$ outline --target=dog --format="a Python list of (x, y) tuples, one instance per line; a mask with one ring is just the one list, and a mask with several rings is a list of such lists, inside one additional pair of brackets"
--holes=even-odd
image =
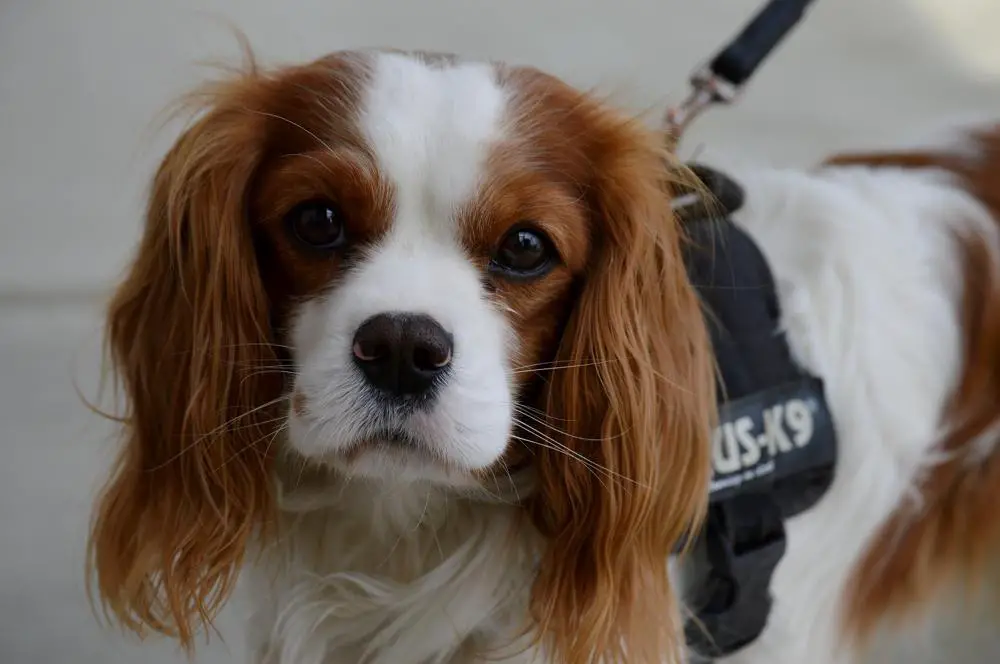
[[(473, 62), (443, 54), (351, 50), (298, 66), (267, 70), (254, 65), (191, 96), (200, 113), (167, 154), (154, 177), (139, 252), (108, 307), (108, 349), (129, 408), (120, 421), (124, 448), (94, 511), (89, 565), (104, 610), (130, 629), (173, 634), (187, 650), (237, 586), (248, 596), (251, 661), (261, 664), (684, 662), (683, 561), (677, 545), (699, 529), (708, 501), (716, 394), (715, 369), (703, 309), (681, 259), (687, 236), (670, 205), (670, 191), (690, 176), (665, 149), (662, 135), (599, 99), (532, 68)], [(843, 159), (811, 173), (754, 173), (740, 178), (749, 195), (736, 220), (762, 248), (779, 284), (783, 327), (797, 362), (824, 379), (840, 445), (836, 479), (818, 505), (788, 522), (788, 548), (770, 586), (775, 603), (764, 633), (729, 662), (858, 662), (891, 617), (926, 606), (955, 584), (982, 577), (1000, 521), (991, 508), (1000, 489), (996, 407), (1000, 393), (1000, 268), (992, 177), (1000, 163), (1000, 131), (973, 134), (961, 152)]]

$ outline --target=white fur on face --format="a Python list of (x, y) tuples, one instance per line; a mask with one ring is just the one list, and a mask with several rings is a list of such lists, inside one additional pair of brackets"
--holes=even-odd
[[(457, 211), (475, 195), (489, 149), (499, 137), (506, 100), (491, 66), (480, 64), (431, 65), (410, 56), (382, 53), (375, 56), (358, 120), (382, 173), (395, 189), (395, 214), (389, 232), (327, 296), (302, 304), (290, 335), (298, 374), (294, 388), (305, 398), (303, 412), (289, 414), (290, 445), (306, 457), (329, 459), (354, 474), (458, 483), (469, 470), (487, 468), (505, 452), (513, 416), (509, 359), (510, 330), (502, 314), (495, 310), (481, 284), (481, 275), (460, 246)], [(451, 370), (430, 405), (410, 411), (395, 410), (374, 398), (352, 359), (353, 334), (370, 317), (385, 313), (429, 315), (454, 338)], [(416, 452), (367, 450), (346, 459), (341, 455), (388, 428), (401, 430), (425, 445), (434, 459)]]

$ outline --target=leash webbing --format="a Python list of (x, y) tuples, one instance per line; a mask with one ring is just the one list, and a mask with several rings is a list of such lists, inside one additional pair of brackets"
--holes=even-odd
[(693, 91), (681, 105), (668, 109), (666, 116), (666, 124), (675, 145), (688, 124), (710, 105), (731, 103), (763, 62), (801, 19), (812, 0), (770, 0), (755, 16), (734, 39), (703, 67), (698, 69), (689, 80)]

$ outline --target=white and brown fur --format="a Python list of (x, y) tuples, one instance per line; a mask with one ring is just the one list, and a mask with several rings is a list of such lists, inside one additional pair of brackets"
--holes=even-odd
[(788, 523), (788, 550), (771, 583), (776, 602), (766, 630), (755, 643), (724, 661), (741, 664), (811, 662), (987, 662), (996, 660), (996, 559), (1000, 541), (1000, 323), (1000, 125), (986, 124), (954, 132), (954, 140), (919, 149), (839, 155), (812, 171), (745, 169), (738, 174), (747, 191), (747, 206), (735, 216), (760, 245), (774, 271), (783, 312), (782, 324), (797, 361), (825, 380), (840, 445), (836, 479), (821, 503)]
[[(683, 231), (670, 212), (668, 190), (682, 172), (663, 151), (661, 137), (595, 99), (537, 71), (398, 52), (351, 52), (276, 71), (250, 70), (197, 96), (204, 111), (167, 155), (153, 183), (143, 242), (108, 312), (109, 348), (130, 407), (122, 422), (125, 447), (95, 513), (91, 563), (100, 600), (126, 627), (174, 634), (188, 648), (240, 581), (249, 596), (252, 661), (259, 664), (680, 662), (685, 658), (671, 549), (699, 521), (706, 499), (714, 396), (710, 351), (698, 303), (679, 258)], [(891, 639), (956, 586), (983, 578), (1000, 531), (996, 403), (1000, 397), (1000, 260), (996, 221), (1000, 132), (990, 129), (969, 138), (975, 149), (843, 159), (813, 172), (740, 173), (749, 201), (737, 219), (761, 245), (778, 279), (785, 328), (797, 360), (825, 379), (841, 447), (837, 479), (818, 506), (788, 523), (789, 550), (773, 577), (774, 611), (762, 638), (727, 661), (745, 664), (862, 662), (874, 637)], [(378, 445), (367, 390), (349, 361), (355, 327), (374, 313), (403, 310), (432, 316), (455, 338), (454, 370), (429, 409), (392, 417), (424, 450), (410, 454)], [(558, 254), (552, 269), (530, 280), (507, 280), (489, 268), (498, 240), (524, 221), (544, 230)], [(294, 243), (284, 220), (299, 202), (319, 197), (336, 201), (348, 224), (349, 250), (317, 254)]]

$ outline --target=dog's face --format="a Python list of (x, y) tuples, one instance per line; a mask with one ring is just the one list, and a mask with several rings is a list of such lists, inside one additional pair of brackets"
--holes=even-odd
[[(277, 161), (263, 171), (253, 197), (254, 216), (267, 257), (264, 281), (290, 290), (271, 297), (287, 303), (279, 327), (296, 372), (290, 387), (288, 443), (300, 455), (333, 464), (346, 472), (399, 481), (426, 479), (446, 483), (472, 484), (514, 448), (515, 413), (522, 391), (535, 373), (554, 359), (556, 341), (567, 316), (574, 283), (586, 269), (592, 246), (590, 215), (580, 189), (592, 166), (582, 152), (567, 159), (557, 147), (577, 141), (584, 128), (571, 117), (573, 100), (560, 88), (549, 92), (569, 126), (544, 121), (545, 114), (522, 91), (532, 75), (476, 63), (430, 62), (398, 53), (363, 59), (332, 58), (327, 71), (336, 86), (353, 91), (343, 113), (331, 118), (316, 104), (283, 110), (280, 115), (291, 123)], [(524, 418), (539, 418), (523, 409)]]
[(282, 449), (312, 463), (387, 483), (428, 482), (466, 490), (511, 467), (531, 466), (538, 488), (525, 507), (552, 546), (544, 555), (532, 599), (542, 638), (566, 661), (582, 661), (595, 652), (643, 661), (676, 646), (670, 616), (649, 623), (646, 611), (670, 612), (665, 562), (673, 543), (696, 519), (705, 499), (709, 423), (713, 400), (710, 359), (700, 313), (680, 260), (678, 228), (669, 208), (669, 167), (655, 135), (542, 72), (423, 55), (351, 52), (267, 74), (254, 72), (210, 89), (206, 111), (167, 155), (154, 182), (143, 245), (108, 314), (110, 347), (131, 405), (121, 466), (99, 507), (93, 545), (102, 594), (125, 620), (178, 630), (187, 641), (193, 619), (206, 619), (229, 587), (248, 537), (260, 531), (271, 506), (272, 460)]

